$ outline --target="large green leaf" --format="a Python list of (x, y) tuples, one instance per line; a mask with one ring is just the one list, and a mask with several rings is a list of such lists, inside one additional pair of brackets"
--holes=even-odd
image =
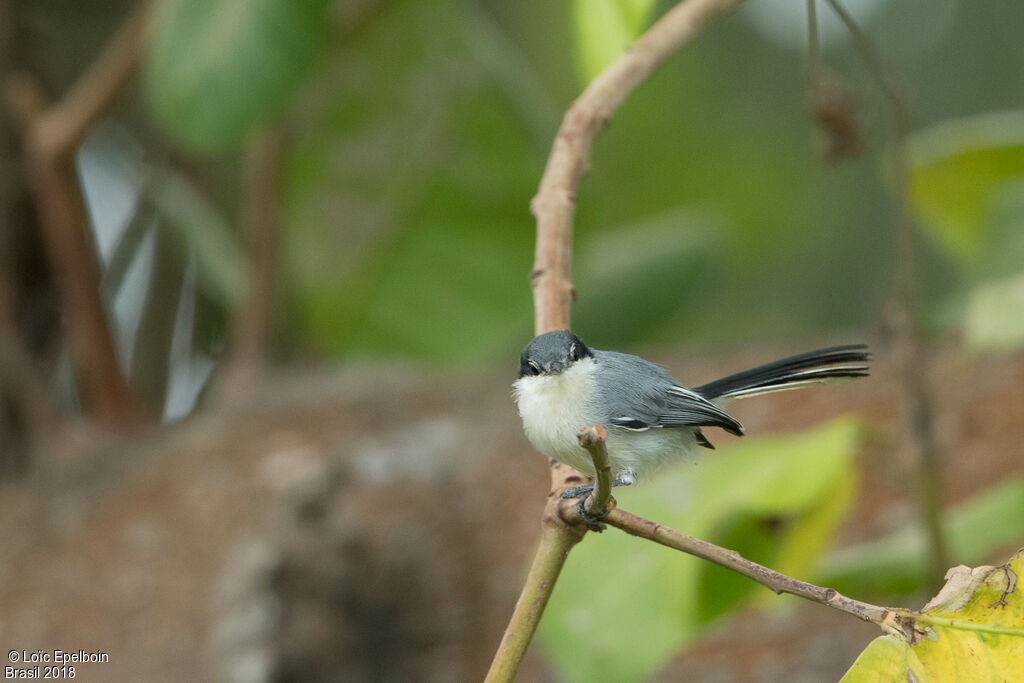
[(621, 53), (643, 31), (654, 4), (654, 0), (573, 0), (574, 26), (580, 74), (583, 82), (588, 82)]
[(963, 264), (974, 267), (990, 247), (990, 213), (994, 202), (1005, 183), (1019, 181), (1024, 174), (1024, 112), (1004, 112), (943, 123), (915, 134), (911, 139), (912, 171), (912, 199), (926, 229), (951, 257)]
[(968, 681), (1018, 681), (1024, 676), (1024, 595), (1018, 588), (1018, 577), (1024, 569), (1024, 549), (1006, 564), (998, 567), (985, 566), (972, 569), (961, 565), (950, 570), (945, 587), (915, 618), (917, 628), (924, 632), (913, 644), (896, 635), (881, 636), (871, 643), (841, 680), (845, 683), (904, 683), (909, 680), (918, 683), (938, 683)]
[(284, 109), (325, 46), (330, 0), (163, 0), (156, 15), (155, 30), (144, 74), (145, 97), (160, 123), (182, 144), (200, 151), (220, 151), (242, 144), (249, 132)]
[[(703, 459), (695, 466), (679, 468), (633, 490), (616, 491), (620, 504), (626, 509), (693, 535), (726, 544), (767, 564), (783, 566), (797, 575), (807, 575), (847, 509), (854, 475), (852, 457), (860, 431), (858, 420), (843, 417), (797, 435), (759, 438), (733, 444)], [(713, 619), (747, 599), (757, 584), (724, 574), (707, 563), (611, 530), (588, 539), (573, 550), (539, 627), (538, 636), (555, 667), (567, 680), (628, 682), (645, 679)]]

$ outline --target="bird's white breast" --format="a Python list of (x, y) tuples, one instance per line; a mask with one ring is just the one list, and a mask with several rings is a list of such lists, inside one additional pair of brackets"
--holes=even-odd
[(593, 359), (585, 358), (574, 363), (565, 371), (556, 375), (524, 376), (514, 383), (514, 393), (526, 435), (537, 450), (549, 457), (556, 459), (584, 472), (591, 472), (594, 468), (587, 452), (579, 446), (577, 436), (581, 429), (600, 423), (602, 419), (597, 410), (594, 401), (594, 375), (596, 368)]

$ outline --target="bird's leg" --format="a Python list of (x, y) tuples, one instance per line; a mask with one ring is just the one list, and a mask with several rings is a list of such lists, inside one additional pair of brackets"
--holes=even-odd
[[(584, 501), (594, 489), (594, 484), (588, 484), (568, 488), (562, 495), (563, 499), (582, 497)], [(632, 481), (621, 479), (615, 479), (611, 481), (611, 487), (626, 486), (632, 485)]]

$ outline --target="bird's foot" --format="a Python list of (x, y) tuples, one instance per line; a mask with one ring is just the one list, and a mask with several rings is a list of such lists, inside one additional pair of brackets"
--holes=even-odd
[[(588, 484), (574, 487), (567, 489), (562, 495), (562, 499), (578, 498), (576, 508), (581, 518), (589, 529), (596, 531), (603, 531), (605, 527), (601, 520), (608, 516), (611, 511), (606, 508), (596, 513), (591, 513), (586, 510), (586, 503), (595, 488), (593, 484)], [(630, 485), (632, 482), (624, 480), (616, 479), (611, 482), (611, 487)]]
[(576, 504), (576, 509), (586, 526), (591, 530), (601, 532), (607, 527), (602, 521), (611, 512), (606, 508), (596, 513), (589, 513), (586, 509), (586, 503), (592, 492), (586, 492), (580, 496)]

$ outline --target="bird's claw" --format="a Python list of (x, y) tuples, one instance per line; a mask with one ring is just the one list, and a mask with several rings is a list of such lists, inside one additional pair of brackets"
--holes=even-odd
[(585, 494), (580, 496), (576, 504), (576, 508), (581, 518), (588, 528), (594, 531), (603, 531), (607, 526), (600, 521), (609, 516), (610, 510), (606, 507), (602, 510), (596, 513), (591, 513), (586, 510), (586, 502), (590, 496), (590, 491)]
[[(578, 498), (576, 508), (581, 518), (591, 530), (602, 531), (606, 526), (601, 522), (610, 512), (608, 507), (598, 513), (587, 512), (585, 504), (594, 490), (595, 484), (587, 484), (569, 488), (562, 493), (562, 499)], [(634, 481), (626, 479), (615, 479), (610, 482), (612, 487), (629, 486)]]

